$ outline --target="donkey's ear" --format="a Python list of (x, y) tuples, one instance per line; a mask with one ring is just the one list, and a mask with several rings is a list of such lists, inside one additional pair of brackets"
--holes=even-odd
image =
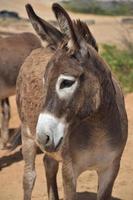
[(53, 44), (55, 45), (59, 43), (63, 38), (64, 37), (62, 33), (57, 29), (47, 22), (39, 17), (40, 16), (37, 16), (32, 7), (30, 4), (28, 4), (24, 7), (26, 7), (26, 10), (31, 23), (33, 27), (37, 33), (41, 38), (41, 39), (46, 40), (49, 44)]
[(67, 12), (58, 4), (56, 3), (54, 3), (52, 7), (54, 13), (57, 19), (61, 30), (72, 42), (73, 47), (78, 48), (79, 48), (79, 46), (76, 34), (74, 28), (73, 23)]
[(98, 46), (96, 41), (94, 37), (91, 32), (86, 23), (79, 20), (75, 21), (74, 22), (74, 26), (76, 27), (77, 31), (80, 35), (81, 37), (82, 35), (82, 39), (83, 37), (85, 41), (94, 48), (95, 48), (95, 49), (98, 53)]

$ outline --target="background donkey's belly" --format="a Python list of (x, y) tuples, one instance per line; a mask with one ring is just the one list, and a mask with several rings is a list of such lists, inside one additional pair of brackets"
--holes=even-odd
[(0, 99), (3, 99), (7, 97), (11, 96), (15, 94), (15, 86), (10, 86), (10, 87), (5, 85), (2, 81), (2, 84), (0, 81)]

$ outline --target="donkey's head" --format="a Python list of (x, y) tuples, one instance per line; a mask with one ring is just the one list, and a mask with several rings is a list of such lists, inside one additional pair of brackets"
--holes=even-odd
[[(30, 18), (34, 28), (35, 28), (41, 37), (46, 39), (53, 43), (55, 47), (56, 46), (54, 54), (51, 58), (47, 65), (43, 83), (45, 84), (46, 93), (43, 105), (43, 109), (38, 118), (37, 127), (37, 139), (39, 144), (47, 151), (57, 151), (58, 147), (60, 146), (61, 142), (65, 136), (70, 125), (74, 123), (76, 119), (81, 120), (89, 116), (93, 113), (96, 113), (101, 103), (101, 91), (100, 76), (102, 69), (97, 69), (97, 66), (102, 63), (97, 53), (98, 48), (95, 41), (86, 24), (82, 22), (78, 21), (71, 21), (70, 17), (62, 7), (57, 4), (53, 4), (53, 10), (60, 26), (61, 32), (46, 23), (45, 21), (33, 14), (32, 10), (33, 17), (30, 13)], [(104, 73), (104, 69), (102, 73)]]

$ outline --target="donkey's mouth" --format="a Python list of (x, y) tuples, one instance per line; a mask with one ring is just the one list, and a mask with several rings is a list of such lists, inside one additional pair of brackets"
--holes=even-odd
[(60, 151), (60, 149), (62, 144), (63, 136), (56, 145), (55, 145), (53, 141), (52, 142), (49, 146), (49, 143), (44, 146), (44, 151), (51, 153)]
[(55, 149), (56, 152), (59, 151), (60, 148), (62, 144), (63, 138), (64, 137), (62, 137), (56, 146)]

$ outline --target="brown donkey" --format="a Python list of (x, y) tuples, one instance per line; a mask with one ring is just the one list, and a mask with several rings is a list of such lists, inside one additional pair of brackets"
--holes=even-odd
[(62, 169), (64, 192), (64, 200), (76, 200), (76, 184), (78, 176), (85, 170), (96, 170), (98, 177), (98, 189), (97, 200), (110, 200), (113, 186), (119, 170), (121, 157), (127, 138), (127, 117), (125, 109), (123, 94), (117, 82), (112, 75), (109, 68), (99, 55), (97, 51), (97, 45), (92, 35), (86, 25), (79, 21), (72, 21), (64, 9), (57, 4), (53, 4), (53, 10), (60, 26), (62, 33), (57, 30), (49, 24), (36, 15), (30, 5), (26, 6), (29, 17), (33, 26), (37, 32), (42, 38), (47, 40), (49, 44), (46, 48), (41, 48), (32, 52), (23, 65), (20, 71), (17, 82), (17, 101), (18, 109), (22, 123), (22, 150), (25, 164), (23, 184), (24, 190), (24, 200), (30, 200), (36, 176), (35, 167), (36, 146), (38, 145), (45, 152), (44, 163), (46, 174), (49, 200), (59, 200), (57, 189), (56, 178), (58, 168), (58, 162), (62, 161)]
[(41, 43), (37, 36), (31, 33), (25, 32), (26, 33), (15, 34), (11, 36), (4, 38), (0, 38), (0, 105), (2, 109), (1, 110), (1, 123), (0, 144), (0, 148), (6, 147), (5, 146), (8, 140), (8, 125), (10, 117), (10, 107), (8, 97), (15, 94), (15, 90), (17, 77), (21, 66), (25, 59), (31, 52), (34, 49), (41, 47)]

